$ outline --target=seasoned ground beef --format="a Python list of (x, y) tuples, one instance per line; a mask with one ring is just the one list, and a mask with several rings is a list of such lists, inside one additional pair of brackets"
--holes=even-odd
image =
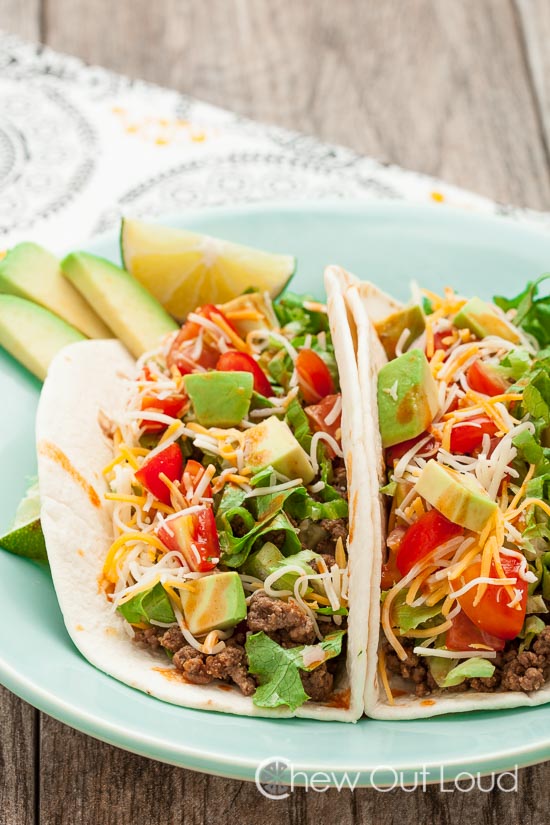
[(300, 671), (301, 680), (305, 691), (313, 701), (328, 701), (332, 692), (334, 676), (330, 673), (325, 663), (310, 672)]
[(293, 603), (270, 597), (263, 590), (259, 590), (252, 598), (249, 607), (247, 621), (248, 628), (253, 632), (263, 631), (276, 641), (284, 646), (290, 646), (294, 644), (313, 644), (316, 640), (315, 630), (310, 617), (303, 613), (297, 605)]
[[(520, 691), (527, 692), (539, 690), (550, 678), (550, 626), (547, 626), (534, 641), (530, 651), (519, 651), (519, 642), (515, 640), (509, 643), (508, 648), (490, 661), (496, 667), (492, 677), (470, 679), (446, 691), (459, 692), (470, 690), (482, 692), (509, 691)], [(402, 662), (386, 643), (386, 664), (389, 671), (413, 682), (416, 696), (423, 697), (439, 689), (431, 675), (427, 664), (418, 656), (412, 652), (413, 644), (404, 646), (407, 652), (407, 659)]]
[(322, 519), (319, 524), (325, 532), (325, 537), (319, 541), (315, 549), (318, 553), (323, 554), (334, 555), (336, 544), (340, 537), (345, 544), (348, 533), (348, 524), (347, 519)]
[(347, 483), (347, 476), (345, 464), (343, 459), (336, 459), (333, 463), (333, 474), (332, 485), (346, 500), (348, 496)]

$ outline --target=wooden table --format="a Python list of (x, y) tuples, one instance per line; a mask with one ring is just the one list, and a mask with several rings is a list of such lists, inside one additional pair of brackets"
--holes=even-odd
[[(161, 83), (259, 119), (301, 130), (409, 168), (430, 173), (493, 198), (535, 208), (550, 210), (550, 0), (182, 0), (0, 0), (0, 27), (108, 67)], [(0, 695), (0, 823), (88, 824), (167, 825), (174, 823), (316, 823), (471, 822), (540, 824), (548, 820), (550, 771), (544, 764), (520, 772), (519, 793), (442, 793), (436, 787), (408, 794), (398, 790), (382, 795), (373, 790), (318, 793), (297, 791), (286, 801), (267, 801), (249, 784), (201, 775), (149, 761), (98, 742), (46, 717), (4, 690)]]

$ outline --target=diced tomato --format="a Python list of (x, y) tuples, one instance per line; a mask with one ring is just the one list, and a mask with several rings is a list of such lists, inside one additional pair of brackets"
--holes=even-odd
[(335, 390), (334, 383), (330, 372), (327, 366), (320, 356), (314, 351), (310, 349), (303, 349), (299, 351), (295, 364), (298, 376), (300, 389), (307, 404), (316, 404), (328, 395), (334, 394)]
[[(194, 490), (196, 489), (203, 476), (205, 471), (205, 467), (197, 461), (190, 459), (186, 463), (183, 474), (184, 488), (185, 488), (186, 475), (188, 475), (190, 483)], [(207, 498), (211, 498), (213, 494), (211, 485), (209, 483), (204, 491), (203, 496)]]
[(420, 561), (437, 549), (438, 547), (461, 533), (463, 528), (450, 521), (436, 510), (432, 509), (423, 514), (419, 519), (408, 528), (399, 548), (397, 556), (397, 566), (403, 577)]
[[(414, 438), (402, 442), (394, 445), (386, 449), (386, 462), (389, 467), (393, 467), (395, 462), (399, 461), (403, 456), (410, 449), (421, 440), (426, 437), (427, 433), (424, 432)], [(428, 451), (433, 448), (434, 444), (433, 439), (425, 444), (425, 446), (421, 452)]]
[(496, 424), (487, 416), (477, 416), (454, 425), (451, 431), (450, 448), (452, 453), (468, 454), (481, 447), (484, 434), (491, 436), (495, 434), (497, 430)]
[(253, 375), (254, 385), (254, 390), (258, 393), (266, 397), (273, 395), (273, 393), (270, 382), (262, 369), (252, 356), (244, 352), (232, 351), (227, 351), (220, 356), (216, 366), (217, 371), (238, 372), (248, 372)]
[(387, 537), (386, 542), (388, 550), (388, 554), (386, 560), (382, 566), (381, 585), (383, 590), (389, 589), (400, 580), (401, 576), (396, 563), (398, 551), (407, 529), (400, 525), (393, 528)]
[(220, 545), (214, 515), (211, 507), (205, 506), (198, 511), (191, 513), (177, 513), (165, 520), (157, 532), (158, 537), (169, 550), (181, 552), (192, 572), (207, 572), (216, 567), (220, 557)]
[(137, 481), (151, 493), (159, 501), (165, 504), (170, 505), (170, 490), (160, 477), (161, 472), (171, 481), (180, 481), (183, 467), (183, 458), (179, 445), (174, 443), (145, 461), (141, 467), (135, 474)]
[(452, 330), (447, 330), (443, 331), (438, 331), (434, 332), (434, 352), (440, 349), (446, 351), (450, 348), (450, 344), (445, 342), (444, 339), (452, 338)]
[[(203, 340), (201, 354), (195, 355), (195, 340), (198, 336), (201, 329), (200, 325), (192, 321), (186, 321), (180, 330), (171, 347), (167, 357), (167, 363), (169, 367), (176, 366), (182, 375), (189, 374), (199, 366), (205, 369), (215, 369), (220, 354), (217, 347)], [(215, 317), (221, 318), (232, 331), (236, 332), (235, 327), (222, 311), (212, 304), (208, 304), (195, 310), (195, 314), (211, 320)]]
[(341, 439), (341, 411), (336, 418), (330, 425), (326, 423), (326, 417), (330, 416), (335, 404), (340, 397), (340, 394), (333, 394), (325, 397), (317, 404), (305, 407), (304, 410), (314, 431), (323, 431), (329, 434), (339, 442)]
[[(141, 409), (155, 412), (159, 412), (178, 419), (187, 402), (187, 396), (180, 394), (176, 394), (163, 399), (153, 396), (144, 396)], [(148, 420), (146, 415), (144, 415), (141, 424), (144, 431), (149, 433), (156, 432), (161, 432), (167, 428), (167, 424), (160, 422)]]
[[(477, 586), (473, 587), (461, 596), (458, 600), (464, 612), (480, 629), (501, 639), (514, 639), (521, 630), (525, 618), (527, 599), (527, 582), (517, 576), (521, 563), (519, 559), (502, 555), (501, 560), (503, 571), (507, 577), (517, 579), (512, 588), (521, 592), (521, 599), (516, 607), (508, 607), (510, 597), (504, 586), (498, 585), (488, 585), (486, 590), (478, 605), (473, 605), (477, 592)], [(459, 579), (450, 582), (452, 587), (455, 592), (472, 580), (480, 576), (481, 562), (469, 566)], [(492, 561), (489, 575), (492, 579), (498, 577), (494, 563)]]
[(494, 650), (498, 651), (503, 649), (505, 645), (505, 640), (492, 635), (482, 630), (470, 620), (463, 610), (452, 619), (452, 626), (447, 632), (445, 638), (445, 646), (450, 650), (464, 651), (475, 645), (483, 645)]
[(487, 365), (477, 360), (467, 369), (466, 376), (468, 384), (472, 390), (490, 396), (500, 395), (508, 390), (509, 385), (507, 381)]

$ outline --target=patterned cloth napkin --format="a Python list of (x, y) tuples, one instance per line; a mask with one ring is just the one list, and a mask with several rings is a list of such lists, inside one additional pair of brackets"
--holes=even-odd
[(381, 163), (339, 146), (328, 145), (306, 136), (256, 122), (152, 84), (135, 81), (0, 32), (0, 250), (23, 239), (34, 240), (57, 252), (79, 245), (91, 235), (116, 225), (120, 215), (147, 216), (215, 205), (292, 200), (318, 201), (324, 199), (370, 202), (404, 200), (420, 203), (438, 203), (538, 222), (550, 228), (550, 216), (498, 204), (435, 179)]

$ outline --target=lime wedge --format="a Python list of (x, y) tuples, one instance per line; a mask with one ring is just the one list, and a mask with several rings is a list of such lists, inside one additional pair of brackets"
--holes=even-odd
[(9, 532), (0, 537), (0, 547), (16, 555), (43, 561), (47, 561), (47, 551), (40, 521), (40, 499), (37, 481), (29, 487), (25, 496), (20, 503), (17, 510), (13, 527)]
[(124, 267), (153, 294), (174, 317), (182, 321), (189, 312), (206, 303), (225, 303), (251, 288), (266, 291), (274, 298), (282, 291), (294, 273), (296, 262), (293, 256), (269, 253), (197, 233), (124, 218), (121, 229), (121, 251)]

